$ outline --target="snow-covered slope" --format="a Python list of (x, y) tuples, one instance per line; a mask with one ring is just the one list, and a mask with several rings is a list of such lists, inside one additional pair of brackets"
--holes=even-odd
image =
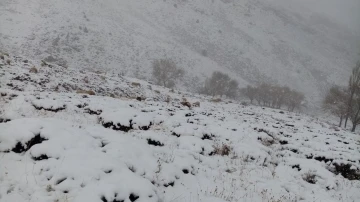
[[(98, 74), (67, 69), (53, 64), (39, 65), (37, 71), (30, 68), (38, 62), (18, 57), (5, 56), (4, 60), (0, 59), (0, 157), (0, 201), (59, 202), (152, 202), (198, 202), (251, 201), (255, 202), (320, 201), (328, 202), (345, 201), (357, 201), (360, 197), (360, 137), (313, 117), (271, 109), (244, 105), (227, 100), (213, 100), (209, 97), (174, 91), (109, 73)], [(93, 90), (96, 95), (75, 93), (78, 89)], [(184, 106), (184, 101), (194, 104), (199, 101), (200, 106)], [(5, 63), (9, 58), (10, 64)]]
[(282, 1), (248, 0), (241, 1), (235, 0), (208, 1), (198, 0), (193, 1), (173, 0), (164, 1), (154, 0), (107, 0), (103, 1), (77, 0), (46, 1), (42, 0), (5, 0), (0, 3), (0, 46), (2, 50), (27, 56), (31, 58), (42, 59), (78, 69), (91, 69), (103, 71), (112, 71), (139, 78), (149, 78), (151, 61), (157, 58), (170, 58), (174, 60), (189, 73), (183, 81), (184, 89), (190, 90), (216, 69), (229, 73), (243, 85), (272, 80), (288, 85), (305, 93), (311, 102), (318, 102), (329, 83), (343, 84), (347, 80), (350, 70), (355, 62), (355, 57), (358, 52), (354, 33), (319, 14), (298, 6), (294, 9)]

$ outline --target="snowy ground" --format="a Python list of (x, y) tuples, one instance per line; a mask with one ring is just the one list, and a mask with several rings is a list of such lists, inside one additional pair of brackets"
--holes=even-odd
[[(24, 61), (24, 59), (5, 56), (0, 62), (0, 163), (0, 201), (59, 202), (152, 202), (199, 202), (247, 201), (264, 202), (305, 201), (313, 202), (358, 201), (360, 197), (360, 136), (343, 130), (313, 117), (271, 109), (252, 106), (245, 106), (226, 100), (215, 102), (208, 97), (172, 91), (144, 82), (106, 73), (79, 72), (54, 65), (41, 65), (35, 61)], [(181, 104), (184, 98), (191, 103), (200, 102), (200, 107), (188, 107)], [(79, 90), (93, 90), (96, 95), (90, 95), (75, 93)], [(29, 73), (32, 66), (37, 66), (37, 73)], [(6, 64), (7, 59), (11, 60), (10, 65)]]

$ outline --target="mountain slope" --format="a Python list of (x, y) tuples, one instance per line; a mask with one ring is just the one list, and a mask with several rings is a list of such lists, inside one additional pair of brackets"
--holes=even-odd
[(192, 90), (215, 69), (229, 73), (243, 85), (266, 81), (276, 81), (306, 93), (311, 105), (318, 103), (325, 89), (332, 83), (344, 84), (355, 61), (356, 51), (355, 34), (319, 15), (302, 8), (296, 12), (279, 3), (259, 0), (235, 1), (231, 0), (213, 1), (157, 1), (153, 0), (125, 1), (108, 0), (104, 1), (76, 0), (53, 1), (33, 0), (28, 1), (20, 0), (1, 2), (0, 22), (2, 26), (0, 30), (0, 46), (3, 50), (39, 59), (43, 59), (76, 69), (92, 69), (120, 73), (139, 78), (150, 78), (150, 68), (152, 59), (168, 57), (174, 60), (189, 73), (182, 83), (183, 89)]

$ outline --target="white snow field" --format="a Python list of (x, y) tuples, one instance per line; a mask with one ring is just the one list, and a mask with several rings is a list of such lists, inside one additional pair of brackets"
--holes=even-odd
[[(357, 202), (360, 198), (360, 136), (337, 127), (333, 124), (310, 116), (254, 106), (246, 106), (230, 100), (214, 100), (210, 97), (171, 90), (140, 81), (108, 73), (77, 71), (50, 64), (44, 64), (18, 57), (5, 55), (0, 61), (0, 202), (179, 202), (316, 202)], [(181, 104), (185, 100), (191, 103), (200, 102), (200, 106), (190, 108)], [(91, 89), (95, 95), (80, 94)], [(30, 69), (35, 66), (38, 70)]]

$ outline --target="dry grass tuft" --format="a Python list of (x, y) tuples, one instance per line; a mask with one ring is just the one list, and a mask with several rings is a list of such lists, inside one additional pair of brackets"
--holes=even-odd
[(213, 146), (214, 148), (213, 154), (218, 155), (224, 156), (228, 156), (230, 153), (232, 149), (230, 146), (223, 143), (224, 144), (220, 145)]
[(218, 103), (222, 101), (221, 98), (215, 98), (211, 100), (211, 102)]
[(31, 68), (30, 68), (29, 72), (32, 73), (38, 73), (38, 69), (34, 66)]
[(95, 92), (91, 90), (77, 90), (76, 94), (77, 93), (78, 94), (82, 94), (95, 95)]

